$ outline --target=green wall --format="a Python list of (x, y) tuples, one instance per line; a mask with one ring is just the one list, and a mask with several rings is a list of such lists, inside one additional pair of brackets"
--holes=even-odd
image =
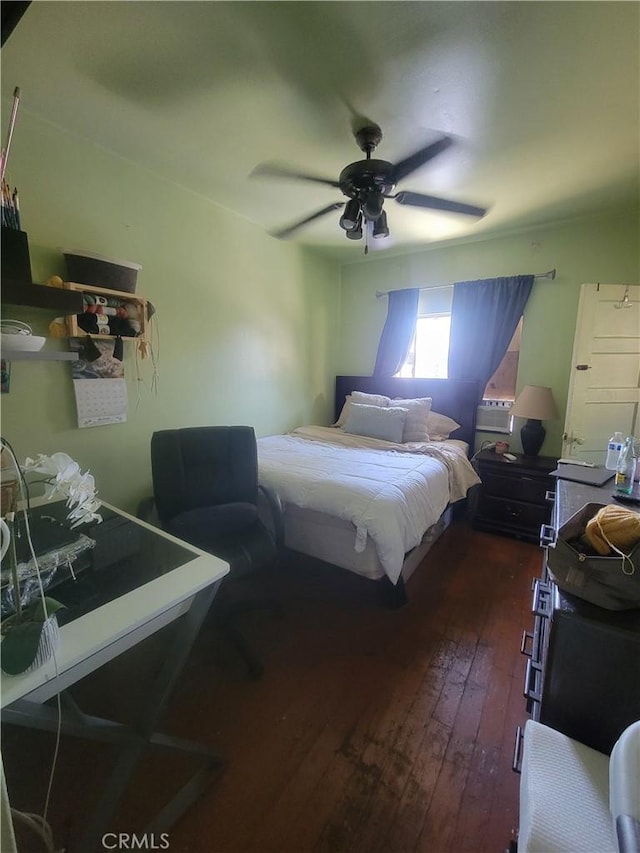
[[(460, 280), (557, 269), (556, 281), (538, 280), (526, 308), (518, 384), (550, 384), (560, 411), (564, 413), (580, 284), (587, 282), (638, 282), (638, 208), (617, 210), (579, 221), (552, 224), (493, 239), (463, 242), (400, 256), (380, 254), (342, 266), (293, 245), (273, 239), (247, 221), (136, 166), (38, 120), (24, 110), (14, 138), (9, 177), (20, 188), (24, 229), (29, 233), (34, 281), (65, 272), (61, 248), (79, 248), (142, 263), (137, 292), (148, 297), (157, 309), (152, 336), (159, 364), (157, 394), (151, 390), (152, 365), (135, 357), (133, 343), (125, 344), (129, 413), (128, 423), (78, 430), (69, 364), (13, 362), (10, 393), (2, 398), (2, 433), (13, 445), (19, 457), (63, 449), (95, 474), (101, 497), (130, 511), (150, 488), (149, 441), (153, 430), (184, 425), (247, 423), (260, 435), (281, 432), (303, 423), (329, 423), (331, 416), (334, 373), (370, 374), (388, 302), (375, 298), (375, 291), (414, 286), (435, 286)], [(45, 333), (52, 313), (10, 308), (3, 313), (32, 323), (36, 332)], [(563, 417), (548, 424), (543, 453), (560, 453)], [(65, 342), (48, 341), (47, 348), (65, 348)], [(517, 431), (510, 439), (513, 450), (520, 447)]]
[[(336, 371), (335, 340), (339, 317), (339, 265), (269, 236), (249, 222), (100, 149), (42, 122), (23, 110), (15, 133), (8, 177), (20, 190), (23, 225), (29, 236), (34, 281), (43, 282), (53, 273), (67, 277), (61, 248), (83, 249), (140, 263), (137, 290), (156, 306), (153, 338), (159, 363), (157, 395), (151, 390), (152, 363), (135, 359), (135, 344), (125, 342), (125, 367), (129, 398), (128, 423), (78, 429), (70, 365), (58, 362), (12, 362), (10, 393), (2, 396), (2, 434), (13, 444), (19, 459), (41, 452), (65, 451), (95, 475), (101, 498), (132, 511), (139, 498), (150, 491), (149, 441), (153, 430), (189, 425), (242, 423), (253, 425), (258, 435), (280, 432), (304, 423), (329, 421), (333, 412), (333, 378)], [(49, 311), (4, 308), (4, 316), (27, 320), (43, 334), (53, 316)], [(66, 342), (51, 340), (46, 348), (66, 348)]]
[[(498, 238), (464, 242), (396, 257), (376, 255), (373, 260), (361, 260), (343, 267), (340, 347), (338, 361), (341, 373), (369, 375), (373, 368), (379, 336), (386, 316), (387, 300), (375, 298), (375, 292), (410, 287), (427, 287), (459, 281), (506, 275), (544, 272), (555, 267), (557, 272), (556, 280), (537, 279), (525, 311), (517, 388), (529, 384), (550, 385), (561, 416), (555, 422), (545, 422), (547, 433), (541, 454), (560, 454), (580, 286), (584, 283), (637, 283), (640, 279), (638, 207), (634, 206), (578, 221), (549, 224)], [(516, 431), (509, 440), (512, 449), (521, 450), (519, 428), (523, 421), (516, 421)], [(478, 446), (483, 439), (496, 437), (488, 433), (477, 433)]]

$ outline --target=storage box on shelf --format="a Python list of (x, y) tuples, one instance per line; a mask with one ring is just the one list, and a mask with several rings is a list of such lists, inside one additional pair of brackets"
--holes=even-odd
[(69, 280), (76, 280), (87, 285), (116, 290), (120, 292), (135, 293), (138, 273), (142, 268), (140, 264), (133, 262), (114, 259), (84, 250), (63, 250), (65, 258)]
[[(147, 327), (148, 313), (147, 298), (119, 290), (115, 290), (72, 282), (64, 282), (64, 289), (82, 294), (91, 294), (95, 296), (102, 296), (108, 299), (114, 299), (127, 305), (135, 307), (135, 317), (140, 325), (140, 333), (135, 336), (122, 336), (123, 341), (134, 341), (146, 343), (147, 339)], [(83, 337), (88, 333), (79, 326), (77, 314), (67, 316), (67, 326), (70, 337)], [(102, 339), (114, 339), (116, 335), (92, 334), (92, 336)]]
[(538, 542), (542, 525), (549, 522), (553, 497), (556, 481), (549, 473), (556, 468), (557, 459), (553, 457), (529, 457), (517, 455), (515, 461), (511, 461), (490, 449), (478, 454), (474, 461), (475, 466), (482, 483), (475, 491), (470, 505), (472, 525), (477, 529), (507, 534), (532, 541)]

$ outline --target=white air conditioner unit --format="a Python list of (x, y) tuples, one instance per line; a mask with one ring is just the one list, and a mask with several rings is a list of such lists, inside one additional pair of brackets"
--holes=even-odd
[(484, 431), (508, 434), (512, 432), (512, 427), (513, 417), (510, 413), (512, 401), (492, 401), (484, 400), (477, 410), (476, 431)]

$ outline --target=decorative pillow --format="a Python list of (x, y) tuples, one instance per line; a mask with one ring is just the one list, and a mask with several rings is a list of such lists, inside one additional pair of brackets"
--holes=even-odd
[(461, 426), (456, 421), (446, 416), (430, 410), (427, 420), (427, 428), (431, 441), (444, 441), (449, 437), (450, 433), (459, 428)]
[(427, 420), (431, 409), (432, 397), (409, 399), (396, 398), (391, 401), (391, 406), (399, 406), (408, 410), (403, 436), (402, 443), (413, 442), (426, 442), (430, 440), (429, 433), (427, 427)]
[(387, 407), (390, 405), (391, 401), (388, 396), (373, 394), (357, 391), (353, 391), (351, 395), (352, 402), (360, 404), (382, 407)]
[(333, 426), (343, 428), (345, 423), (350, 409), (351, 403), (351, 395), (347, 395), (343, 406), (337, 421), (335, 423)]
[(334, 425), (337, 427), (344, 427), (350, 408), (352, 402), (360, 404), (382, 407), (388, 407), (390, 403), (390, 398), (383, 395), (376, 395), (358, 391), (354, 391), (345, 398), (345, 402), (338, 419)]
[(345, 433), (361, 435), (401, 444), (407, 415), (407, 409), (398, 407), (392, 407), (372, 406), (351, 402), (344, 429)]

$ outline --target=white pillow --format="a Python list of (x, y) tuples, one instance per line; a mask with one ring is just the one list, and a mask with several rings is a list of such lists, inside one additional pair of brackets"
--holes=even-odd
[(351, 404), (351, 395), (347, 395), (344, 403), (338, 418), (334, 425), (336, 427), (344, 427), (349, 411)]
[(401, 444), (407, 415), (407, 409), (398, 407), (392, 407), (372, 406), (351, 402), (344, 429), (345, 433), (361, 435)]
[(383, 395), (376, 395), (358, 391), (354, 391), (345, 398), (345, 402), (338, 419), (335, 424), (336, 427), (344, 427), (350, 408), (351, 402), (368, 405), (382, 407), (388, 407), (390, 402), (390, 398)]
[(442, 414), (430, 410), (427, 420), (427, 428), (431, 441), (444, 441), (449, 437), (450, 433), (459, 428), (461, 426), (456, 421)]
[(351, 395), (352, 401), (355, 403), (380, 407), (388, 407), (391, 401), (389, 397), (382, 395), (373, 394), (357, 391), (353, 391)]
[(426, 398), (420, 398), (408, 399), (396, 398), (391, 401), (391, 405), (406, 408), (408, 412), (403, 435), (403, 443), (412, 442), (426, 442), (430, 440), (427, 424), (428, 416), (431, 410), (432, 398), (428, 397)]

